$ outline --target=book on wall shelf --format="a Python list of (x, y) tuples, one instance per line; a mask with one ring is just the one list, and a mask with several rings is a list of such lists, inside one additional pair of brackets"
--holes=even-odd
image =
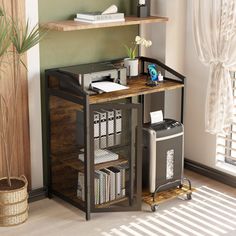
[(89, 23), (93, 24), (106, 23), (119, 22), (123, 22), (126, 20), (124, 19), (115, 19), (99, 20), (87, 20), (78, 18), (74, 18), (74, 21), (79, 22)]
[(125, 21), (124, 13), (119, 13), (103, 14), (100, 12), (93, 12), (91, 13), (78, 13), (74, 19), (74, 21), (89, 23), (97, 24), (98, 23), (105, 23), (116, 22), (120, 22)]
[(120, 19), (124, 19), (124, 13), (118, 13), (106, 14), (102, 14), (102, 12), (92, 12), (90, 13), (78, 13), (76, 16), (76, 18), (87, 20), (105, 20)]

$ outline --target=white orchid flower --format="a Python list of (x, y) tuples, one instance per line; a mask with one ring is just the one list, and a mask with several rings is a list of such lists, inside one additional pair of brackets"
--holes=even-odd
[(135, 59), (136, 55), (137, 46), (139, 45), (141, 46), (145, 46), (146, 48), (151, 46), (152, 44), (153, 43), (149, 40), (146, 40), (146, 39), (139, 36), (136, 36), (135, 38), (135, 42), (131, 43), (134, 45), (131, 47), (126, 46), (128, 45), (124, 45), (125, 48), (127, 52), (128, 57), (131, 59)]
[(145, 46), (146, 42), (146, 41), (143, 37), (142, 40), (141, 45), (144, 46)]
[(145, 48), (146, 43), (146, 39), (143, 39), (142, 42), (142, 46), (144, 46)]
[(135, 40), (136, 44), (139, 44), (137, 45), (141, 44), (142, 38), (140, 36), (136, 36)]
[(147, 40), (145, 43), (145, 47), (147, 47), (147, 48), (151, 46), (152, 45), (152, 41), (151, 40)]

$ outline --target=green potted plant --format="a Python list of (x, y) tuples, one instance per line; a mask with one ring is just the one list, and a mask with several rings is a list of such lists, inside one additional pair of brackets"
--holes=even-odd
[(124, 59), (124, 65), (127, 69), (127, 75), (130, 76), (137, 76), (138, 74), (138, 58), (136, 58), (137, 51), (138, 45), (143, 46), (147, 48), (151, 46), (152, 44), (153, 43), (149, 40), (146, 40), (146, 39), (139, 36), (136, 36), (134, 42), (132, 42), (130, 47), (126, 45), (124, 45), (128, 57)]
[[(0, 143), (6, 171), (6, 177), (0, 179), (0, 226), (7, 226), (16, 225), (24, 222), (28, 217), (28, 204), (27, 181), (24, 176), (16, 177), (12, 177), (12, 158), (14, 150), (12, 147), (17, 130), (17, 118), (16, 114), (17, 108), (17, 101), (22, 98), (22, 94), (20, 91), (20, 79), (22, 66), (26, 70), (26, 66), (24, 63), (23, 58), (26, 52), (37, 44), (38, 44), (46, 32), (42, 30), (36, 25), (33, 29), (29, 30), (29, 23), (17, 22), (7, 15), (4, 9), (0, 8), (0, 83), (4, 83), (4, 80), (11, 80), (12, 87), (13, 89), (7, 93), (0, 92)], [(10, 73), (6, 72), (9, 67), (14, 67), (14, 72)]]

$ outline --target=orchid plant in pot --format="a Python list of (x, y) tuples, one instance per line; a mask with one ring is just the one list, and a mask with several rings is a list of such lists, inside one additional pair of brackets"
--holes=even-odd
[(138, 71), (138, 64), (139, 60), (136, 57), (138, 46), (143, 46), (147, 48), (151, 46), (152, 45), (152, 41), (150, 40), (146, 40), (146, 39), (139, 36), (136, 36), (134, 42), (132, 42), (132, 46), (130, 47), (126, 45), (124, 45), (125, 49), (126, 49), (127, 55), (128, 57), (124, 59), (124, 65), (127, 69), (127, 75), (130, 76), (137, 76), (139, 72)]
[[(20, 127), (17, 113), (18, 101), (22, 100), (24, 95), (21, 89), (20, 81), (26, 80), (21, 72), (23, 69), (27, 69), (24, 61), (24, 57), (27, 51), (39, 43), (39, 42), (45, 34), (46, 30), (41, 30), (37, 24), (31, 30), (28, 21), (25, 23), (18, 20), (16, 21), (6, 13), (5, 9), (0, 7), (0, 85), (9, 84), (8, 91), (4, 91), (3, 87), (0, 87), (0, 145), (2, 158), (4, 165), (2, 169), (6, 171), (6, 177), (0, 179), (0, 226), (7, 226), (16, 225), (24, 222), (28, 216), (28, 210), (27, 199), (28, 195), (27, 190), (27, 179), (23, 176), (12, 177), (12, 169), (13, 155), (18, 155), (14, 148), (17, 141), (17, 133)], [(18, 204), (24, 204), (24, 207), (18, 208)]]

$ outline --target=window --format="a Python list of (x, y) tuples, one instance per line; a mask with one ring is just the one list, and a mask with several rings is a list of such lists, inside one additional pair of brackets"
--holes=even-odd
[(236, 72), (231, 73), (231, 74), (233, 86), (234, 104), (234, 121), (231, 127), (231, 131), (230, 131), (229, 135), (218, 135), (217, 140), (217, 164), (221, 166), (223, 165), (221, 164), (225, 164), (226, 169), (233, 170), (236, 174)]

